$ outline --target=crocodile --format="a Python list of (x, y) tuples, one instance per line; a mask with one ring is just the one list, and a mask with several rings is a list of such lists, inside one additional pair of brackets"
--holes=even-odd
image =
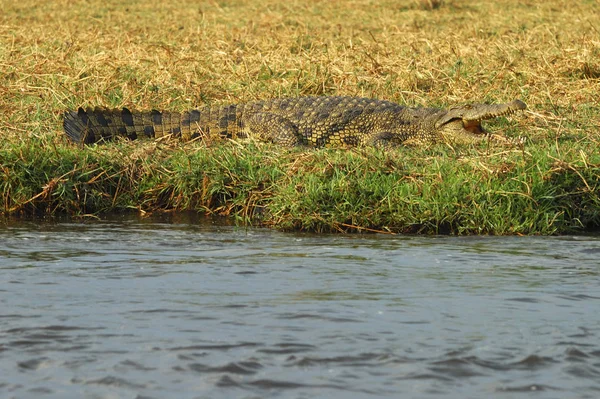
[(526, 108), (526, 104), (519, 100), (500, 104), (470, 104), (447, 109), (406, 107), (390, 101), (355, 97), (324, 97), (283, 98), (218, 107), (206, 107), (185, 112), (133, 111), (126, 109), (82, 109), (66, 111), (64, 115), (64, 129), (68, 137), (76, 143), (89, 144), (103, 141), (119, 136), (135, 139), (145, 137), (153, 138), (174, 137), (184, 140), (203, 139), (252, 139), (271, 142), (290, 147), (301, 145), (315, 147), (373, 146), (386, 148), (404, 145), (416, 145), (427, 143), (469, 144), (491, 137), (506, 141), (502, 136), (491, 134), (483, 129), (481, 122), (500, 116), (509, 115)]

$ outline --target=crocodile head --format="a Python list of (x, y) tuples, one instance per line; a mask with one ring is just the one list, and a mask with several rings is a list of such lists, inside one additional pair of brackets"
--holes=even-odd
[[(445, 142), (456, 144), (468, 144), (478, 141), (483, 138), (490, 137), (490, 134), (483, 129), (481, 122), (487, 120), (498, 117), (512, 114), (518, 111), (526, 109), (526, 104), (519, 100), (515, 100), (509, 103), (497, 104), (471, 104), (458, 107), (452, 108), (438, 115), (434, 123), (435, 128), (441, 135)], [(500, 139), (502, 136), (493, 135)]]

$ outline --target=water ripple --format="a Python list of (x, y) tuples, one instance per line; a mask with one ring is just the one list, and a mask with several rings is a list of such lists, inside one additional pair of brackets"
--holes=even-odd
[(0, 287), (0, 397), (176, 397), (187, 398), (272, 397), (302, 398), (491, 397), (527, 398), (534, 391), (552, 397), (597, 397), (600, 390), (600, 267), (596, 257), (600, 250), (599, 237), (395, 237), (372, 235), (337, 235), (285, 234), (262, 229), (244, 229), (203, 223), (196, 218), (193, 224), (174, 225), (149, 219), (41, 225), (0, 227)]
[(190, 370), (202, 373), (227, 373), (243, 375), (252, 375), (256, 374), (258, 370), (262, 369), (263, 367), (260, 363), (256, 362), (248, 361), (241, 361), (239, 362), (232, 362), (222, 366), (212, 366), (199, 363), (193, 363), (188, 366)]
[(280, 343), (278, 344), (273, 344), (268, 348), (262, 348), (257, 350), (257, 352), (269, 354), (289, 354), (306, 352), (311, 351), (317, 349), (317, 347), (312, 345), (307, 344), (291, 343)]

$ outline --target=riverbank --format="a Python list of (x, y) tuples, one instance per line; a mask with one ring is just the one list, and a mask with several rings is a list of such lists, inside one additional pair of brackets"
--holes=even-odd
[[(596, 2), (529, 1), (468, 2), (464, 1), (351, 2), (292, 2), (245, 0), (191, 4), (183, 1), (154, 1), (136, 4), (94, 0), (78, 2), (24, 0), (4, 5), (0, 21), (0, 194), (3, 215), (67, 215), (82, 217), (126, 210), (144, 213), (186, 210), (231, 217), (241, 224), (260, 224), (284, 230), (477, 234), (562, 234), (592, 231), (600, 225), (599, 179), (600, 151), (600, 45), (597, 28), (600, 24), (600, 7)], [(488, 129), (510, 137), (525, 136), (525, 146), (516, 148), (494, 146), (402, 148), (384, 153), (373, 149), (337, 150), (283, 149), (269, 145), (238, 143), (118, 142), (83, 148), (68, 143), (62, 131), (62, 112), (79, 106), (182, 111), (207, 105), (219, 105), (278, 97), (307, 95), (349, 95), (385, 99), (412, 106), (446, 107), (473, 102), (506, 102), (518, 98), (528, 104), (528, 111), (515, 118), (491, 120)]]
[(0, 184), (4, 214), (66, 214), (78, 217), (127, 210), (143, 213), (192, 210), (205, 214), (233, 217), (240, 224), (265, 225), (284, 230), (364, 232), (479, 234), (563, 234), (590, 231), (600, 227), (600, 154), (593, 151), (599, 143), (587, 140), (556, 146), (551, 143), (540, 143), (520, 149), (487, 147), (454, 149), (440, 145), (426, 149), (404, 148), (387, 152), (370, 148), (353, 149), (285, 150), (274, 145), (230, 142), (214, 146), (192, 143), (139, 141), (135, 142), (121, 141), (99, 146), (81, 148), (49, 137), (31, 138), (0, 147), (4, 178)]

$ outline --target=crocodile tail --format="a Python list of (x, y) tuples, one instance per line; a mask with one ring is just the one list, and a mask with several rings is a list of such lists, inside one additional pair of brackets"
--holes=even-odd
[(196, 125), (200, 118), (200, 112), (195, 110), (182, 113), (170, 112), (162, 112), (154, 110), (147, 112), (130, 111), (129, 109), (115, 110), (96, 108), (92, 110), (86, 110), (80, 108), (76, 111), (71, 110), (64, 113), (63, 127), (66, 134), (74, 143), (89, 144), (105, 140), (110, 140), (117, 136), (135, 139), (144, 137), (153, 138), (160, 138), (166, 136), (180, 137), (186, 140), (192, 139), (196, 134)]

